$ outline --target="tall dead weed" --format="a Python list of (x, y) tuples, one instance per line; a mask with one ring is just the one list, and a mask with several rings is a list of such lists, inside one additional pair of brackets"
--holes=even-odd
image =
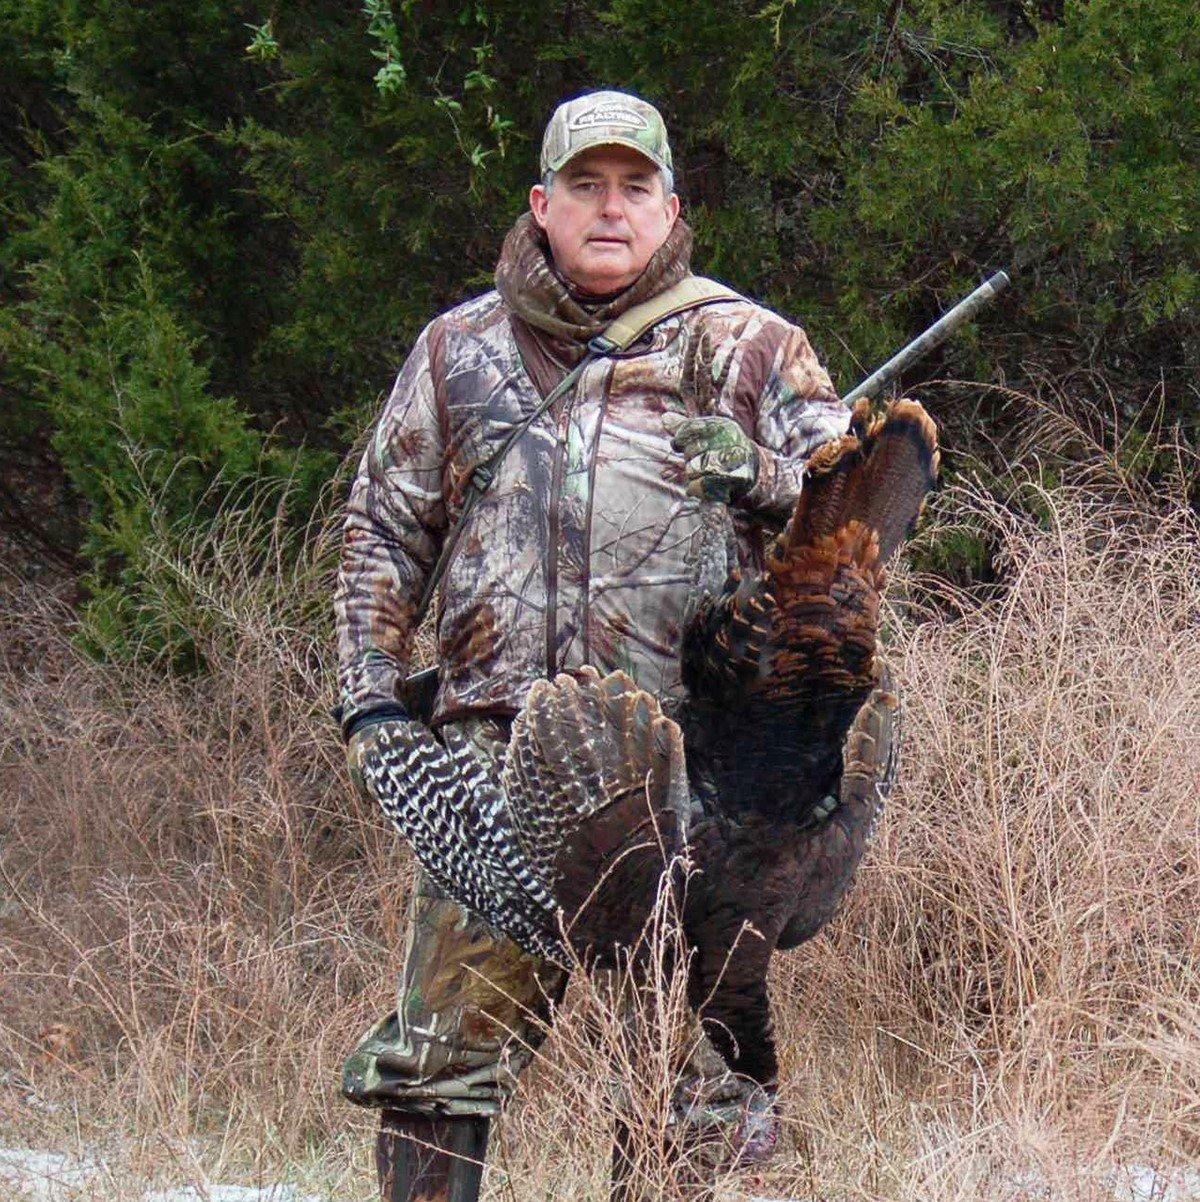
[[(985, 605), (937, 593), (937, 582), (898, 573), (890, 656), (906, 701), (902, 778), (849, 904), (827, 933), (777, 963), (773, 978), (791, 1148), (752, 1184), (752, 1193), (818, 1191), (841, 1197), (947, 1198), (1102, 1197), (1119, 1163), (1182, 1164), (1200, 1157), (1200, 654), (1200, 530), (1185, 504), (1028, 482), (1020, 510), (968, 485), (941, 494), (921, 538), (963, 521), (992, 539), (1003, 585)], [(397, 838), (348, 786), (331, 720), (333, 662), (327, 623), (315, 619), (331, 590), (327, 538), (314, 537), (301, 560), (239, 559), (235, 540), (218, 555), (164, 546), (164, 567), (192, 580), (188, 603), (202, 606), (203, 675), (93, 662), (74, 647), (67, 610), (15, 582), (6, 586), (0, 620), (0, 770), (3, 774), (0, 925), (0, 1121), (13, 1142), (89, 1145), (120, 1136), (137, 1172), (195, 1175), (195, 1138), (232, 1171), (280, 1176), (307, 1163), (337, 1196), (369, 1197), (368, 1119), (337, 1096), (339, 1061), (361, 1030), (391, 1004), (411, 868)], [(577, 981), (499, 1133), (490, 1183), (497, 1197), (601, 1197), (614, 1105), (610, 1076), (631, 1075), (644, 1092), (646, 1064), (620, 1052), (615, 1002)], [(658, 1005), (654, 1022), (678, 1023), (678, 1005)]]

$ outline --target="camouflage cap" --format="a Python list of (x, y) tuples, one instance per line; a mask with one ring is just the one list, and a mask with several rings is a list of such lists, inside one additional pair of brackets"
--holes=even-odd
[(661, 169), (672, 170), (672, 158), (665, 125), (659, 112), (649, 103), (634, 95), (615, 91), (595, 91), (563, 103), (556, 109), (545, 130), (541, 152), (541, 173), (560, 170), (573, 156), (592, 146), (613, 144), (627, 146), (642, 153)]

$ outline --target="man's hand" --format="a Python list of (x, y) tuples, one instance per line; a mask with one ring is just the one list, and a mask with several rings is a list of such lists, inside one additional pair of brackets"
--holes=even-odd
[(346, 730), (347, 742), (347, 764), (352, 779), (362, 795), (378, 801), (367, 782), (369, 775), (377, 775), (382, 762), (381, 751), (383, 745), (396, 743), (406, 728), (419, 724), (409, 717), (403, 707), (397, 703), (363, 713), (350, 722)]
[(730, 418), (715, 416), (685, 418), (678, 414), (668, 413), (664, 415), (664, 427), (672, 436), (672, 447), (684, 455), (686, 462), (686, 494), (707, 501), (731, 502), (749, 491), (757, 480), (759, 468), (759, 451), (737, 422)]

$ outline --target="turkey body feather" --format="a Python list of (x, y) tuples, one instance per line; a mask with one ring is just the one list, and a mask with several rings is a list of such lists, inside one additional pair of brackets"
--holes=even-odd
[(886, 562), (912, 527), (939, 465), (935, 425), (918, 403), (902, 400), (874, 419), (864, 403), (854, 409), (850, 431), (809, 458), (802, 498), (759, 573), (732, 571), (721, 590), (700, 600), (686, 626), (681, 655), (686, 698), (672, 718), (623, 672), (602, 676), (591, 668), (535, 684), (514, 723), (500, 778), (492, 779), (464, 741), (447, 731), (444, 743), (415, 722), (393, 736), (370, 779), (374, 792), (438, 885), (529, 950), (568, 966), (573, 954), (601, 962), (638, 943), (659, 892), (664, 869), (684, 853), (695, 869), (683, 896), (684, 931), (690, 947), (689, 996), (730, 1067), (770, 1089), (777, 1072), (766, 987), (767, 966), (774, 949), (808, 939), (832, 916), (861, 858), (895, 768), (896, 702), (876, 650)]

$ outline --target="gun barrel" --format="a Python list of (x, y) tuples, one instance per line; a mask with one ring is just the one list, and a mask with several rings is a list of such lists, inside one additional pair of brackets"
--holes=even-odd
[(842, 398), (849, 405), (861, 397), (876, 397), (905, 369), (943, 342), (999, 295), (1011, 282), (1009, 274), (1003, 270), (999, 270), (946, 313), (941, 318)]

